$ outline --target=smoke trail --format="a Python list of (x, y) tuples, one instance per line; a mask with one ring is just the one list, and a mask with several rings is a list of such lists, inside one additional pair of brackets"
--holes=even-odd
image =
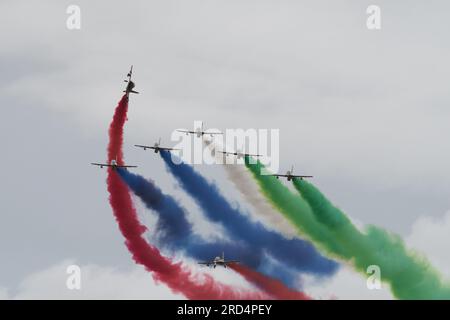
[(227, 177), (244, 197), (246, 201), (252, 205), (258, 215), (264, 217), (267, 222), (267, 226), (281, 233), (289, 239), (298, 236), (298, 234), (294, 227), (290, 224), (284, 216), (279, 214), (265, 199), (258, 190), (257, 186), (254, 184), (247, 170), (241, 165), (231, 165), (225, 164), (224, 155), (216, 152), (217, 148), (215, 143), (205, 138), (203, 141), (210, 151), (212, 156), (219, 160), (217, 163), (224, 163), (225, 172), (227, 173)]
[(115, 110), (112, 121), (109, 128), (109, 142), (107, 150), (108, 159), (108, 163), (115, 158), (118, 162), (118, 164), (123, 164), (123, 153), (122, 149), (123, 141), (123, 127), (125, 122), (127, 118), (128, 104), (128, 99), (125, 94), (119, 102), (119, 103)]
[(263, 165), (259, 162), (255, 165), (249, 164), (247, 157), (246, 165), (259, 185), (261, 191), (273, 205), (297, 227), (300, 232), (305, 234), (328, 252), (351, 263), (357, 271), (366, 274), (367, 267), (371, 265), (379, 265), (381, 272), (381, 280), (389, 284), (393, 293), (397, 298), (406, 299), (450, 299), (450, 290), (448, 285), (443, 284), (435, 270), (430, 266), (426, 260), (407, 251), (401, 239), (380, 229), (370, 225), (364, 233), (360, 232), (342, 212), (331, 204), (319, 191), (306, 181), (294, 179), (294, 185), (304, 198), (294, 194), (275, 177), (260, 175)]
[[(231, 287), (215, 282), (211, 276), (205, 274), (201, 279), (193, 274), (184, 266), (180, 263), (174, 263), (162, 256), (156, 247), (152, 246), (142, 237), (146, 229), (139, 221), (126, 185), (122, 181), (120, 177), (112, 168), (108, 168), (107, 184), (109, 195), (109, 200), (121, 233), (126, 239), (125, 244), (132, 255), (135, 262), (144, 266), (148, 271), (152, 272), (153, 278), (157, 281), (163, 282), (175, 292), (180, 293), (191, 299), (253, 299), (268, 298), (267, 295), (253, 292), (236, 290)], [(123, 96), (116, 109), (109, 131), (108, 161), (116, 158), (119, 164), (123, 163), (122, 145), (123, 139), (123, 126), (126, 119), (126, 115), (128, 107), (128, 100), (126, 96)]]
[(352, 257), (345, 253), (345, 249), (335, 240), (326, 227), (316, 220), (308, 204), (301, 200), (297, 195), (292, 193), (286, 186), (273, 176), (259, 174), (264, 167), (258, 160), (254, 165), (249, 163), (249, 157), (246, 157), (245, 164), (258, 184), (261, 192), (272, 205), (275, 208), (281, 212), (298, 230), (300, 234), (307, 237), (316, 243), (322, 250), (326, 250), (328, 253), (347, 260)]
[[(157, 229), (163, 231), (159, 239), (161, 244), (170, 249), (183, 251), (189, 256), (199, 260), (208, 261), (220, 252), (231, 253), (230, 259), (236, 259), (250, 267), (255, 268), (271, 277), (284, 280), (286, 284), (291, 285), (295, 283), (296, 276), (291, 269), (287, 268), (283, 265), (272, 266), (260, 248), (249, 247), (247, 243), (237, 243), (221, 240), (207, 241), (195, 234), (193, 232), (191, 223), (186, 219), (186, 213), (183, 207), (173, 198), (169, 195), (164, 194), (153, 182), (137, 174), (131, 173), (126, 170), (118, 169), (119, 174), (131, 190), (143, 201), (147, 208), (157, 213), (158, 218), (157, 223)], [(285, 288), (286, 292), (291, 289)], [(268, 278), (261, 275), (264, 279)]]
[(336, 207), (313, 185), (303, 180), (294, 179), (293, 184), (298, 191), (311, 207), (317, 219), (328, 228), (337, 239), (344, 244), (349, 253), (354, 256), (353, 263), (358, 270), (364, 273), (368, 265), (375, 264), (380, 267), (383, 279), (389, 283), (393, 294), (397, 297), (407, 299), (450, 299), (450, 283), (444, 283), (435, 269), (423, 258), (406, 249), (404, 243), (401, 238), (374, 226), (368, 226), (364, 233), (358, 230), (341, 210)]
[(171, 154), (162, 150), (161, 156), (164, 160), (169, 171), (174, 175), (179, 183), (197, 203), (208, 218), (215, 222), (220, 223), (224, 226), (233, 238), (238, 239), (247, 243), (252, 247), (258, 247), (263, 248), (273, 257), (291, 267), (303, 272), (309, 272), (316, 275), (329, 275), (334, 273), (337, 269), (338, 265), (334, 262), (320, 255), (311, 244), (303, 240), (297, 239), (287, 239), (278, 233), (267, 230), (262, 224), (253, 222), (245, 215), (231, 205), (220, 193), (215, 184), (210, 183), (190, 166), (183, 163), (175, 164), (171, 161)]
[(192, 224), (187, 220), (187, 214), (182, 206), (171, 196), (163, 193), (153, 182), (137, 174), (132, 173), (125, 170), (119, 169), (118, 173), (135, 195), (141, 199), (147, 208), (153, 211), (157, 214), (157, 224), (155, 229), (161, 232), (158, 236), (160, 243), (170, 249), (177, 250), (183, 250), (190, 256), (198, 260), (209, 260), (222, 252), (233, 254), (232, 259), (237, 259), (252, 267), (258, 267), (261, 261), (262, 250), (255, 248), (250, 248), (244, 244), (236, 244), (226, 240), (218, 239), (212, 242), (207, 242), (201, 237), (195, 234), (192, 228)]
[(254, 284), (264, 291), (271, 292), (274, 297), (278, 299), (285, 300), (310, 300), (311, 298), (305, 294), (301, 292), (295, 291), (285, 287), (282, 283), (276, 280), (268, 278), (263, 275), (252, 270), (242, 265), (233, 263), (229, 265), (231, 269), (237, 272), (242, 276), (249, 282)]

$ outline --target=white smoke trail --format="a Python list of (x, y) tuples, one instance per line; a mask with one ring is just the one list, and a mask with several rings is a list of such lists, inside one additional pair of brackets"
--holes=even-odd
[(289, 223), (287, 219), (272, 207), (265, 197), (263, 197), (258, 189), (257, 185), (252, 179), (250, 174), (244, 165), (234, 164), (226, 164), (225, 158), (225, 154), (220, 154), (215, 150), (223, 150), (223, 148), (217, 148), (216, 143), (208, 139), (202, 139), (211, 152), (211, 155), (217, 160), (216, 162), (222, 164), (229, 179), (244, 197), (246, 201), (254, 207), (254, 212), (263, 218), (263, 223), (268, 227), (276, 230), (288, 238), (298, 237), (298, 234), (295, 228)]

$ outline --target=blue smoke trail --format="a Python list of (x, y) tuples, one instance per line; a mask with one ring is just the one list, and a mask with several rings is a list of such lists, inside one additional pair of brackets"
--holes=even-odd
[(185, 252), (189, 256), (197, 260), (208, 261), (222, 252), (228, 254), (228, 259), (236, 259), (242, 262), (246, 265), (274, 278), (278, 279), (290, 286), (296, 286), (295, 279), (295, 273), (289, 268), (285, 266), (277, 264), (275, 268), (273, 263), (264, 258), (264, 251), (258, 247), (251, 248), (245, 243), (235, 243), (224, 240), (216, 240), (213, 242), (206, 241), (201, 237), (193, 233), (191, 222), (187, 221), (185, 209), (172, 197), (163, 193), (152, 181), (123, 169), (118, 167), (117, 171), (123, 180), (133, 192), (136, 195), (143, 201), (147, 208), (157, 213), (158, 217), (156, 228), (159, 243), (170, 250), (180, 250)]
[(242, 241), (251, 247), (265, 249), (268, 253), (279, 261), (290, 267), (302, 272), (308, 272), (318, 275), (330, 275), (336, 272), (339, 265), (334, 261), (326, 258), (316, 251), (314, 247), (308, 242), (297, 238), (291, 239), (287, 239), (278, 233), (268, 230), (260, 223), (253, 222), (244, 214), (234, 207), (223, 197), (215, 184), (210, 183), (190, 166), (179, 161), (176, 164), (172, 162), (170, 153), (166, 151), (161, 151), (160, 153), (168, 169), (176, 178), (178, 182), (196, 202), (208, 218), (214, 222), (222, 224), (233, 238)]

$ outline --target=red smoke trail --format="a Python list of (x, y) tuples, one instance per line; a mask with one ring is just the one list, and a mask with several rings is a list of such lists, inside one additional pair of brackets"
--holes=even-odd
[[(109, 200), (121, 232), (126, 239), (125, 243), (135, 262), (142, 265), (151, 272), (155, 280), (163, 282), (175, 292), (180, 293), (190, 299), (264, 299), (271, 298), (262, 293), (237, 290), (229, 286), (217, 282), (208, 274), (200, 278), (192, 273), (180, 263), (174, 263), (162, 256), (157, 248), (150, 245), (142, 236), (146, 229), (139, 221), (127, 187), (115, 171), (110, 168), (108, 170), (107, 184), (110, 195)], [(117, 159), (119, 165), (123, 163), (122, 145), (123, 141), (123, 126), (126, 120), (128, 105), (128, 100), (125, 95), (120, 101), (116, 109), (109, 131), (108, 160)]]
[(284, 300), (310, 300), (311, 298), (305, 294), (301, 292), (293, 290), (285, 286), (282, 282), (266, 276), (262, 274), (244, 266), (239, 264), (234, 263), (229, 265), (230, 268), (237, 272), (241, 275), (249, 282), (255, 285), (266, 292), (269, 292), (274, 298)]
[(128, 104), (128, 99), (125, 94), (119, 102), (119, 103), (115, 110), (114, 116), (109, 128), (109, 134), (108, 157), (108, 163), (115, 158), (118, 162), (118, 164), (123, 164), (123, 153), (122, 149), (123, 141), (123, 130), (124, 124), (127, 118)]

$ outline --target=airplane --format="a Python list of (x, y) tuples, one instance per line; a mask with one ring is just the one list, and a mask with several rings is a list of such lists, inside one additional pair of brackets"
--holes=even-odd
[(294, 178), (301, 178), (299, 179), (308, 178), (313, 178), (313, 176), (299, 175), (293, 175), (293, 171), (294, 167), (292, 165), (291, 170), (286, 171), (286, 174), (273, 174), (270, 176), (275, 176), (278, 180), (280, 176), (281, 177), (286, 177), (288, 181), (290, 181)]
[(225, 260), (224, 256), (224, 252), (222, 252), (222, 256), (220, 257), (215, 257), (213, 260), (209, 261), (202, 262), (198, 262), (198, 264), (202, 265), (206, 265), (208, 267), (212, 266), (210, 267), (216, 268), (217, 265), (221, 265), (225, 268), (227, 268), (227, 265), (231, 263), (237, 263), (240, 261), (234, 260)]
[(129, 93), (139, 94), (137, 93), (140, 93), (134, 90), (133, 90), (135, 86), (135, 83), (132, 81), (131, 80), (133, 70), (133, 66), (131, 66), (130, 70), (127, 75), (128, 80), (124, 80), (124, 82), (127, 82), (127, 85), (124, 91), (122, 92), (125, 92), (128, 98)]
[(232, 155), (237, 156), (237, 160), (238, 159), (242, 158), (246, 156), (256, 157), (260, 157), (263, 155), (256, 154), (252, 154), (244, 153), (238, 150), (239, 151), (234, 152), (218, 151), (218, 152), (227, 155), (225, 156)]
[(161, 150), (165, 151), (180, 150), (182, 149), (171, 148), (165, 147), (160, 147), (161, 139), (160, 137), (158, 142), (155, 142), (154, 146), (138, 145), (134, 145), (137, 147), (143, 148), (144, 150), (149, 149), (154, 149), (154, 152), (157, 153)]
[(208, 132), (203, 130), (203, 126), (204, 124), (202, 123), (201, 127), (196, 129), (195, 131), (183, 130), (178, 130), (176, 131), (186, 133), (186, 135), (190, 134), (194, 134), (199, 138), (206, 134), (209, 134), (212, 138), (214, 134), (215, 135), (220, 135), (224, 133), (220, 132)]
[(117, 160), (113, 159), (114, 160), (111, 160), (110, 164), (98, 163), (90, 163), (93, 165), (100, 166), (100, 168), (106, 167), (110, 167), (114, 170), (116, 170), (118, 168), (135, 168), (138, 166), (122, 165), (117, 164)]

